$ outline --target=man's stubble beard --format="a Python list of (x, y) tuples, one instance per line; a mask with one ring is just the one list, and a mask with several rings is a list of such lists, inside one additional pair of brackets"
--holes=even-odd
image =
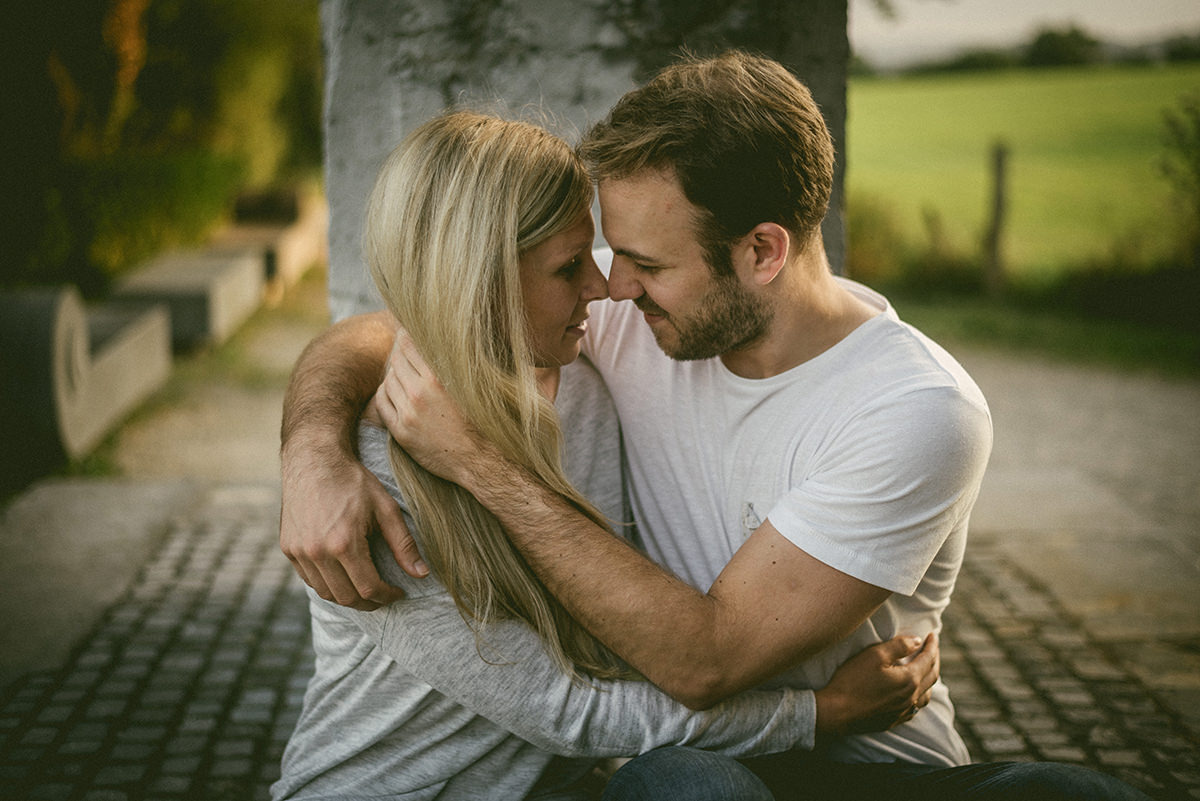
[(706, 359), (749, 347), (766, 335), (773, 319), (773, 312), (743, 287), (734, 276), (715, 277), (712, 287), (697, 305), (697, 312), (686, 316), (669, 315), (645, 296), (635, 301), (639, 308), (652, 314), (661, 314), (676, 336), (671, 340), (658, 330), (653, 331), (660, 347), (670, 358), (681, 361)]

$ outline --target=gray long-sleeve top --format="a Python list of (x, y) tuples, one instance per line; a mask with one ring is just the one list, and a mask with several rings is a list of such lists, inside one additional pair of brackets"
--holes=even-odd
[[(634, 755), (663, 745), (688, 744), (737, 756), (813, 747), (816, 702), (811, 691), (786, 689), (743, 693), (708, 711), (692, 712), (645, 681), (574, 682), (554, 665), (535, 632), (521, 622), (507, 621), (489, 626), (478, 640), (436, 577), (416, 581), (402, 572), (380, 539), (371, 546), (383, 577), (406, 590), (407, 599), (376, 612), (360, 612), (323, 601), (309, 589), (316, 663), (298, 723), (284, 754), (281, 779), (271, 788), (274, 799), (559, 799), (600, 757)], [(612, 520), (626, 520), (621, 479), (619, 430), (608, 394), (592, 367), (583, 360), (564, 368), (556, 405), (562, 421), (566, 464), (569, 478)], [(388, 464), (386, 432), (364, 425), (360, 433), (361, 458), (399, 500), (399, 492)]]

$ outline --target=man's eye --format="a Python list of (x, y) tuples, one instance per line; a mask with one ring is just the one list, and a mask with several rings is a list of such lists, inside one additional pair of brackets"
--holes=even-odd
[(653, 274), (661, 270), (661, 267), (656, 265), (650, 265), (633, 262), (636, 269), (642, 272)]

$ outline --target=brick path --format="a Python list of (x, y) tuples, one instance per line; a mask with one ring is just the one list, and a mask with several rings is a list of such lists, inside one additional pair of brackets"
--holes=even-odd
[[(311, 663), (305, 593), (276, 546), (278, 491), (235, 485), (216, 489), (192, 515), (176, 520), (126, 596), (109, 610), (61, 671), (29, 675), (0, 690), (0, 800), (129, 801), (144, 799), (263, 799), (277, 774), (280, 755), (299, 709)], [(943, 673), (956, 700), (963, 732), (976, 760), (1045, 759), (1090, 765), (1123, 778), (1159, 799), (1200, 798), (1200, 737), (1186, 729), (1139, 680), (1122, 669), (1065, 613), (1056, 600), (994, 549), (985, 544), (970, 549), (943, 635)]]

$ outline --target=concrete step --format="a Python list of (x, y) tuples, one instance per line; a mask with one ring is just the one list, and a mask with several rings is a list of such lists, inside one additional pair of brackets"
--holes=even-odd
[(206, 249), (169, 252), (156, 257), (121, 281), (113, 292), (114, 299), (124, 302), (139, 302), (146, 305), (163, 304), (170, 308), (172, 343), (175, 350), (188, 350), (205, 345), (217, 345), (227, 340), (262, 303), (265, 283), (265, 257), (261, 252), (243, 251), (223, 252)]
[(0, 296), (0, 348), (4, 354), (0, 364), (0, 420), (6, 445), (0, 458), (6, 485), (89, 453), (111, 429), (165, 382), (171, 367), (169, 310), (163, 305), (105, 304), (87, 307), (73, 286), (9, 292)]

